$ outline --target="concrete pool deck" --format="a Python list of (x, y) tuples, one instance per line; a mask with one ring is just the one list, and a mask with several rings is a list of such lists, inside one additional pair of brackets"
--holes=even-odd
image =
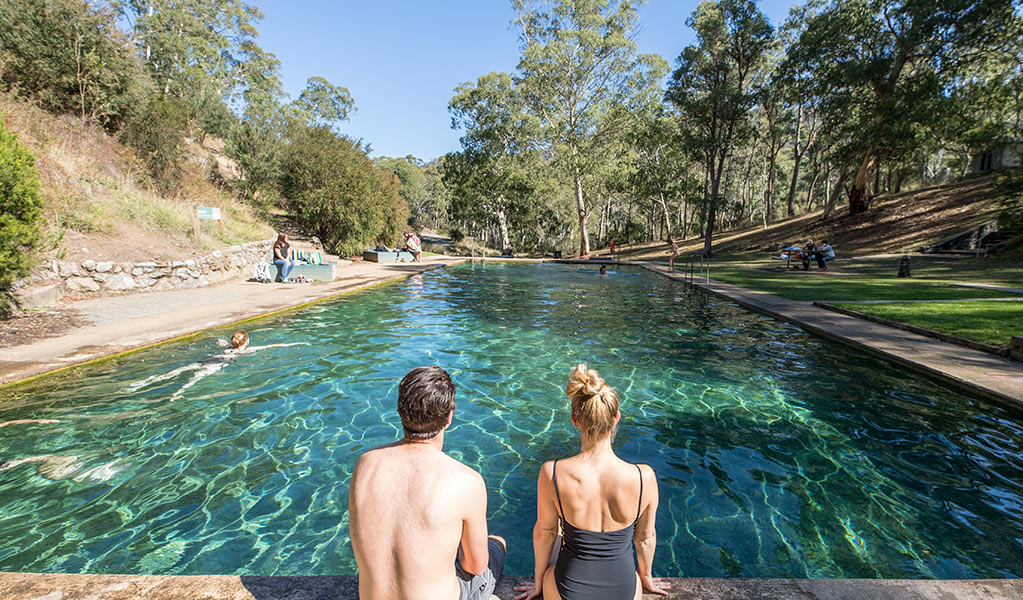
[[(6, 600), (358, 600), (356, 576), (174, 576), (38, 574), (0, 573), (0, 598)], [(667, 578), (672, 584), (669, 600), (1023, 600), (1023, 580), (907, 580), (745, 579)], [(492, 600), (512, 600), (517, 594), (512, 588), (527, 578), (519, 576), (505, 576), (500, 580)], [(645, 593), (644, 600), (665, 597)]]
[[(1019, 405), (1023, 405), (1023, 363), (941, 341), (918, 334), (827, 310), (806, 302), (790, 300), (771, 294), (712, 280), (706, 281), (693, 281), (693, 286), (735, 302), (743, 307), (793, 323), (812, 332), (856, 346), (977, 392)], [(683, 280), (686, 276), (678, 271), (668, 272), (665, 266), (637, 262), (632, 264), (676, 280)]]
[(78, 301), (67, 305), (79, 312), (88, 325), (54, 336), (33, 342), (0, 349), (0, 386), (39, 375), (198, 333), (206, 330), (301, 307), (308, 304), (329, 299), (371, 286), (411, 276), (437, 267), (460, 263), (463, 257), (426, 257), (422, 263), (386, 263), (357, 262), (339, 269), (338, 279), (332, 282), (299, 284), (269, 284), (237, 280), (203, 288), (110, 296)]

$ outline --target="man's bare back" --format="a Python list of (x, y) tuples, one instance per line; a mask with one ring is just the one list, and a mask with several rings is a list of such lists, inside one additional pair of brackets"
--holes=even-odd
[[(361, 600), (444, 599), (456, 600), (460, 597), (454, 566), (455, 557), (463, 540), (477, 548), (469, 553), (486, 557), (486, 492), (483, 480), (478, 473), (444, 454), (435, 444), (403, 440), (365, 452), (360, 458), (351, 477), (349, 501), (349, 519), (352, 542), (360, 572), (359, 587)], [(462, 560), (467, 570), (474, 571)]]

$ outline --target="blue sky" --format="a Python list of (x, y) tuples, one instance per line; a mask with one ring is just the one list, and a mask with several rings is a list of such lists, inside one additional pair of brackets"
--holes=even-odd
[[(266, 14), (259, 26), (261, 45), (281, 59), (284, 90), (296, 98), (309, 76), (321, 76), (334, 84), (349, 88), (358, 110), (340, 129), (344, 133), (371, 145), (373, 156), (403, 156), (411, 154), (427, 161), (459, 148), (459, 132), (451, 128), (447, 105), (458, 83), (472, 80), (491, 71), (513, 71), (519, 56), (517, 34), (510, 24), (515, 15), (508, 0), (250, 0)], [(684, 22), (699, 3), (695, 0), (651, 0), (641, 10), (639, 52), (662, 54), (671, 64), (693, 35)], [(770, 0), (759, 5), (776, 27), (784, 20), (792, 1)]]

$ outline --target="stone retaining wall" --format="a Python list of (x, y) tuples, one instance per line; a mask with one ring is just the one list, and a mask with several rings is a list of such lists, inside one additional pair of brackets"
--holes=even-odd
[(25, 297), (34, 288), (55, 286), (68, 293), (146, 291), (160, 291), (201, 287), (236, 277), (251, 278), (254, 264), (264, 261), (270, 251), (272, 240), (266, 240), (215, 251), (205, 256), (177, 261), (118, 262), (89, 260), (78, 262), (54, 260), (33, 270), (30, 276), (14, 283), (15, 296)]

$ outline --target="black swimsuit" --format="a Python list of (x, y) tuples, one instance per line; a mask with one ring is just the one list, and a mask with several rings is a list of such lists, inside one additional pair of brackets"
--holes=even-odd
[(552, 474), (558, 503), (559, 515), (563, 532), (563, 542), (555, 567), (554, 579), (562, 600), (628, 600), (634, 598), (636, 589), (636, 571), (632, 541), (642, 505), (643, 480), (639, 466), (635, 465), (640, 475), (640, 494), (636, 520), (630, 525), (617, 531), (597, 532), (580, 529), (571, 525), (564, 516), (556, 476), (556, 464), (555, 460)]

